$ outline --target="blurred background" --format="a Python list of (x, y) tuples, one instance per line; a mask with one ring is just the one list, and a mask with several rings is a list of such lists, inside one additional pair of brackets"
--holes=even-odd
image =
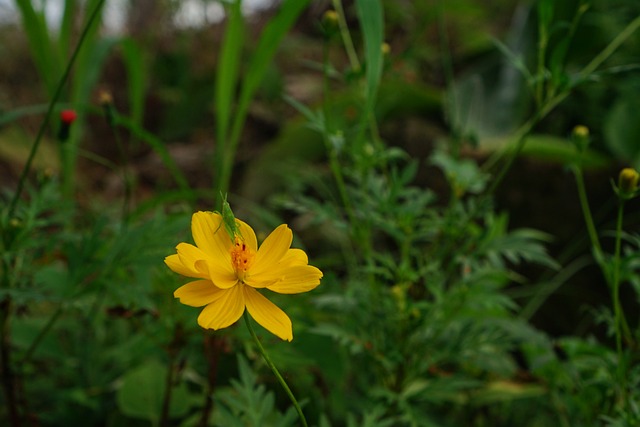
[[(595, 313), (610, 296), (596, 264), (580, 257), (591, 252), (574, 180), (569, 171), (576, 154), (570, 135), (577, 124), (590, 128), (590, 145), (581, 162), (596, 221), (606, 230), (614, 229), (616, 200), (611, 184), (621, 167), (640, 167), (640, 37), (634, 32), (597, 69), (585, 76), (580, 74), (640, 13), (638, 0), (567, 0), (562, 2), (501, 0), (384, 0), (383, 64), (373, 112), (380, 141), (420, 163), (407, 183), (432, 195), (436, 207), (444, 209), (455, 199), (445, 161), (431, 157), (444, 147), (479, 168), (491, 165), (496, 156), (509, 150), (524, 123), (545, 105), (539, 101), (570, 87), (570, 94), (534, 125), (523, 151), (495, 191), (495, 211), (504, 213), (504, 229), (531, 228), (545, 233), (545, 249), (567, 274), (559, 279), (545, 263), (505, 261), (512, 274), (499, 289), (519, 307), (529, 307), (522, 318), (552, 341), (568, 335), (613, 345), (609, 327)], [(150, 219), (144, 232), (156, 236), (167, 230), (145, 266), (158, 265), (179, 241), (187, 241), (189, 211), (197, 209), (216, 210), (220, 114), (234, 117), (243, 85), (230, 85), (230, 113), (218, 101), (231, 2), (196, 0), (106, 0), (66, 85), (28, 177), (34, 182), (56, 176), (80, 215), (76, 223), (97, 228), (69, 239), (79, 253), (97, 242), (111, 220), (94, 221), (98, 212), (112, 212), (126, 193), (132, 219)], [(344, 227), (318, 227), (335, 212), (322, 204), (305, 210), (290, 194), (311, 198), (338, 192), (327, 183), (333, 165), (327, 142), (339, 152), (357, 134), (367, 63), (358, 68), (326, 15), (336, 1), (312, 0), (298, 15), (257, 78), (238, 139), (228, 190), (237, 217), (255, 220), (260, 236), (281, 220), (291, 223), (300, 242), (327, 273), (328, 295), (348, 281), (350, 266), (340, 255)], [(218, 341), (195, 333), (195, 310), (175, 313), (170, 296), (179, 279), (167, 279), (167, 272), (133, 275), (142, 284), (135, 295), (118, 294), (104, 306), (100, 329), (85, 329), (71, 340), (79, 347), (83, 335), (112, 333), (106, 325), (113, 318), (131, 356), (117, 355), (110, 374), (88, 373), (82, 386), (68, 387), (71, 375), (33, 386), (54, 394), (60, 389), (69, 390), (59, 410), (52, 410), (32, 425), (64, 425), (74, 420), (73, 408), (80, 407), (98, 425), (158, 425), (160, 419), (124, 402), (121, 385), (169, 371), (186, 377), (177, 389), (186, 409), (206, 385), (207, 359), (199, 355), (192, 367), (178, 348), (222, 354), (224, 385), (240, 370), (249, 388), (254, 379), (244, 359), (236, 364), (235, 353), (247, 349), (231, 332)], [(17, 185), (45, 112), (96, 0), (0, 1), (0, 188), (10, 193)], [(503, 389), (470, 409), (459, 395), (443, 395), (428, 403), (438, 415), (423, 424), (389, 416), (414, 410), (395, 399), (391, 410), (367, 419), (369, 403), (358, 406), (359, 414), (347, 422), (348, 407), (336, 397), (358, 387), (358, 372), (341, 365), (323, 365), (313, 356), (327, 348), (361, 355), (367, 347), (326, 331), (318, 340), (302, 333), (300, 353), (280, 349), (279, 360), (292, 363), (293, 375), (303, 372), (298, 388), (310, 387), (327, 400), (309, 404), (320, 425), (523, 425), (538, 404), (551, 408), (555, 394), (528, 388), (516, 398)], [(276, 19), (284, 1), (244, 0), (237, 80), (247, 77), (266, 28)], [(358, 59), (367, 56), (355, 0), (341, 2)], [(38, 363), (27, 364), (31, 373), (52, 370), (52, 356), (75, 320), (70, 314), (61, 324), (57, 344), (45, 344)], [(504, 351), (520, 371), (503, 375), (518, 383), (553, 388), (553, 380), (517, 376), (534, 368), (520, 365), (520, 349)], [(70, 138), (74, 153), (67, 157), (59, 137), (61, 109), (77, 111)], [(24, 351), (47, 321), (39, 318), (16, 328), (17, 349)], [(70, 252), (42, 250), (36, 258), (38, 267), (70, 263)], [(638, 202), (629, 201), (624, 225), (630, 234), (638, 232)], [(637, 319), (636, 288), (622, 289), (622, 299), (634, 324)], [(336, 132), (324, 135), (310, 124), (311, 111), (320, 111)], [(455, 373), (458, 365), (445, 361), (427, 371), (440, 381)], [(57, 270), (45, 268), (30, 282), (55, 287)], [(198, 425), (199, 418), (180, 408), (170, 425)], [(473, 366), (473, 380), (492, 382), (495, 372)], [(161, 365), (144, 363), (142, 347), (148, 353), (162, 349)], [(574, 402), (554, 410), (585, 414), (589, 411)], [(545, 425), (556, 414), (551, 410), (525, 425)], [(35, 297), (33, 304), (56, 316), (55, 305)], [(183, 218), (167, 223), (155, 217), (156, 210)], [(468, 182), (467, 194), (480, 194), (472, 188), (484, 176), (478, 172)], [(572, 425), (591, 425), (599, 417), (588, 414)], [(550, 82), (545, 94), (534, 93), (539, 79)], [(100, 249), (77, 265), (111, 253)], [(498, 401), (512, 415), (496, 418)], [(549, 6), (553, 12), (543, 24), (540, 11)], [(107, 338), (94, 349), (118, 347)], [(304, 319), (304, 309), (293, 309), (293, 319)], [(153, 323), (162, 323), (163, 332), (154, 337)], [(384, 393), (374, 396), (387, 403), (393, 399)], [(116, 406), (119, 415), (101, 421)], [(544, 70), (536, 70), (541, 56), (546, 58)], [(491, 222), (482, 220), (477, 227), (489, 230)], [(113, 275), (126, 284), (128, 272)], [(543, 283), (551, 290), (538, 300)], [(605, 241), (604, 248), (612, 253), (614, 241)], [(233, 394), (221, 398), (230, 408)], [(130, 329), (145, 333), (133, 340)], [(321, 309), (312, 318), (326, 320)], [(286, 406), (286, 399), (278, 398), (278, 407)], [(217, 412), (216, 425), (225, 425)], [(388, 245), (384, 237), (375, 244)]]

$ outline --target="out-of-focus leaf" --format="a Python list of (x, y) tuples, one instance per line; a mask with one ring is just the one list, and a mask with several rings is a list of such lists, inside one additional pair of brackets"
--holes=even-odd
[[(144, 419), (156, 423), (160, 419), (166, 387), (165, 381), (167, 372), (167, 367), (157, 361), (153, 360), (128, 372), (122, 380), (122, 384), (117, 393), (117, 405), (124, 414), (132, 417)], [(174, 417), (184, 416), (193, 402), (184, 386), (177, 386), (172, 391), (171, 397), (170, 415)]]
[(638, 111), (640, 111), (640, 98), (628, 96), (620, 98), (613, 107), (605, 119), (605, 141), (610, 150), (615, 154), (618, 159), (627, 164), (636, 168), (640, 168), (640, 122), (638, 119)]

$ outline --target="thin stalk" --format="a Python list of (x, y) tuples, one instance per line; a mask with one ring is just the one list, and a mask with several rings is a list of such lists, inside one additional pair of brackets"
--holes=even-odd
[(351, 67), (355, 71), (359, 71), (361, 67), (359, 62), (353, 42), (347, 25), (343, 6), (341, 0), (333, 0), (333, 6), (338, 16), (338, 23), (342, 39)]
[(329, 122), (330, 113), (329, 108), (330, 84), (329, 75), (329, 40), (325, 40), (323, 52), (323, 109), (324, 123), (322, 135), (329, 159), (329, 164), (339, 195), (341, 203), (345, 210), (348, 222), (351, 228), (353, 239), (359, 244), (362, 249), (364, 258), (369, 268), (372, 264), (372, 251), (370, 237), (370, 233), (365, 224), (357, 220), (353, 206), (348, 194), (347, 189), (335, 144), (328, 138), (331, 131), (331, 126)]
[(596, 256), (596, 260), (602, 268), (601, 262), (603, 258), (603, 253), (591, 212), (588, 200), (582, 172), (579, 166), (574, 166), (572, 169), (576, 182), (581, 209), (582, 210), (586, 226), (593, 250)]
[[(510, 157), (499, 172), (490, 189), (489, 194), (495, 190), (510, 168), (515, 160), (522, 150), (526, 142), (526, 137), (537, 123), (545, 117), (571, 93), (571, 88), (568, 88), (553, 97), (542, 106), (535, 116), (525, 123), (516, 133), (517, 144)], [(592, 60), (581, 70), (577, 73), (578, 81), (583, 80), (596, 70), (603, 63), (636, 31), (640, 28), (640, 16), (638, 16), (621, 32)], [(499, 158), (506, 153), (503, 151), (498, 153), (483, 165), (483, 169), (485, 170), (495, 164)]]
[(170, 354), (165, 380), (165, 388), (160, 418), (158, 425), (161, 427), (168, 427), (170, 424), (170, 414), (169, 414), (172, 395), (173, 384), (174, 367), (175, 363), (174, 356)]
[[(443, 75), (447, 88), (450, 88), (447, 100), (452, 116), (458, 111), (459, 101), (457, 92), (455, 89), (455, 77), (453, 67), (453, 61), (450, 46), (450, 42), (445, 21), (444, 12), (444, 2), (439, 2), (438, 15), (437, 14), (441, 59), (441, 63)], [(452, 149), (454, 157), (458, 158), (460, 154), (461, 143), (460, 130), (455, 125), (456, 120), (452, 117), (448, 117), (445, 114), (445, 119), (450, 119), (450, 124), (454, 131), (452, 142)]]
[(613, 257), (613, 273), (611, 279), (611, 298), (613, 302), (613, 308), (616, 337), (616, 349), (618, 352), (618, 358), (620, 366), (622, 366), (622, 339), (624, 334), (624, 340), (631, 341), (632, 339), (631, 332), (622, 308), (620, 301), (620, 266), (621, 262), (620, 255), (622, 243), (622, 224), (624, 216), (624, 200), (620, 200), (618, 204), (618, 216), (616, 222), (616, 234), (615, 251)]
[(621, 249), (621, 242), (623, 217), (624, 201), (620, 199), (618, 206), (616, 226), (615, 243), (611, 289), (612, 295), (612, 301), (614, 309), (614, 319), (616, 342), (616, 348), (618, 356), (618, 366), (620, 370), (622, 366), (622, 311), (619, 294), (620, 280), (620, 267), (621, 261), (620, 257)]
[(221, 339), (216, 338), (216, 335), (210, 334), (204, 334), (204, 350), (206, 359), (208, 363), (208, 367), (207, 390), (205, 394), (205, 401), (198, 425), (200, 427), (205, 427), (209, 426), (209, 419), (214, 406), (213, 397), (217, 381), (218, 363), (220, 354), (225, 344)]
[(35, 350), (41, 342), (44, 337), (55, 323), (59, 317), (62, 313), (64, 308), (61, 304), (57, 309), (52, 315), (49, 319), (44, 327), (40, 330), (38, 334), (25, 353), (21, 360), (21, 364), (28, 362), (31, 358)]
[(631, 36), (634, 32), (640, 28), (640, 15), (639, 15), (622, 30), (609, 44), (578, 73), (580, 77), (584, 78), (595, 71), (603, 63)]
[(39, 130), (19, 179), (16, 191), (11, 201), (9, 209), (9, 217), (13, 216), (16, 206), (24, 187), (25, 182), (45, 131), (50, 121), (55, 106), (62, 93), (62, 90), (68, 78), (81, 48), (88, 34), (89, 30), (93, 24), (105, 0), (99, 0), (91, 14), (81, 34), (78, 42), (63, 74), (48, 105), (47, 111), (44, 119), (40, 126)]
[(325, 146), (328, 152), (330, 167), (334, 177), (341, 201), (345, 208), (347, 215), (351, 224), (354, 225), (354, 220), (353, 209), (350, 200), (346, 191), (346, 187), (342, 171), (340, 167), (337, 150), (333, 143), (330, 140), (329, 135), (331, 131), (331, 127), (329, 121), (330, 114), (329, 109), (329, 96), (330, 92), (329, 81), (329, 45), (328, 40), (324, 43), (323, 54), (323, 102), (324, 128), (322, 134)]
[(159, 425), (161, 427), (168, 427), (170, 424), (170, 410), (174, 380), (174, 376), (176, 369), (177, 355), (179, 354), (180, 344), (182, 341), (182, 325), (178, 323), (174, 328), (172, 341), (170, 342), (167, 350), (168, 362), (167, 371), (165, 379), (165, 388)]
[(246, 325), (251, 335), (255, 342), (260, 353), (265, 361), (276, 377), (294, 406), (298, 414), (303, 427), (308, 427), (306, 419), (298, 402), (284, 379), (265, 351), (253, 328), (247, 311), (245, 311), (243, 315)]
[(548, 43), (548, 29), (539, 14), (538, 23), (539, 21), (538, 30), (539, 36), (538, 40), (537, 59), (537, 66), (535, 96), (536, 105), (541, 106), (544, 99), (544, 89), (546, 81), (545, 74), (545, 60)]
[(22, 420), (19, 408), (17, 392), (17, 383), (11, 361), (10, 318), (12, 307), (12, 302), (9, 296), (0, 304), (1, 315), (0, 326), (0, 363), (2, 386), (5, 396), (5, 404), (8, 409), (11, 426), (18, 427), (22, 425)]
[[(548, 101), (526, 122), (515, 132), (517, 142), (516, 147), (512, 150), (511, 155), (501, 170), (498, 174), (498, 178), (494, 181), (488, 193), (490, 194), (495, 190), (525, 146), (527, 137), (538, 123), (550, 113), (560, 103), (569, 96), (571, 90), (565, 90), (552, 98)], [(496, 154), (495, 158), (490, 159), (482, 166), (482, 170), (486, 170), (495, 164), (499, 158), (506, 154), (507, 150), (505, 150)]]

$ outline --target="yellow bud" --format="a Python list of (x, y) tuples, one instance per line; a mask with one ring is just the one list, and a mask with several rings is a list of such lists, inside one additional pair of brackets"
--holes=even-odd
[(578, 125), (574, 127), (572, 134), (572, 138), (578, 149), (582, 151), (588, 147), (589, 143), (589, 137), (590, 133), (588, 128), (583, 125)]
[(618, 188), (623, 198), (631, 198), (634, 194), (638, 188), (638, 182), (640, 178), (640, 174), (634, 169), (630, 168), (625, 168), (620, 171), (618, 182)]
[(582, 125), (578, 125), (574, 127), (573, 131), (574, 135), (578, 137), (585, 138), (589, 137), (589, 130), (586, 126)]
[(330, 26), (337, 26), (339, 18), (337, 12), (333, 10), (327, 10), (324, 14), (322, 20), (325, 25)]
[(381, 48), (383, 55), (387, 55), (391, 52), (391, 48), (389, 44), (385, 42), (381, 46)]
[(112, 95), (109, 91), (105, 90), (101, 90), (98, 95), (98, 100), (100, 104), (100, 105), (105, 106), (113, 104), (113, 99)]

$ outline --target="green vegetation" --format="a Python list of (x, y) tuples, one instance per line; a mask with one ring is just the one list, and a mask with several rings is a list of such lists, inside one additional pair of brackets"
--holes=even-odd
[[(339, 427), (640, 426), (640, 243), (638, 207), (640, 56), (640, 6), (636, 0), (494, 1), (286, 0), (248, 15), (241, 0), (192, 2), (206, 11), (224, 11), (224, 19), (194, 27), (178, 27), (176, 18), (185, 4), (175, 0), (127, 2), (124, 31), (109, 32), (105, 0), (63, 1), (59, 23), (48, 21), (40, 1), (14, 0), (17, 22), (2, 21), (0, 33), (0, 296), (0, 426), (295, 426)], [(221, 231), (245, 240), (233, 216), (251, 223), (260, 242), (281, 223), (293, 229), (294, 242), (323, 273), (320, 287), (292, 296), (259, 289), (291, 318), (294, 339), (288, 343), (246, 319), (216, 331), (198, 326), (198, 310), (181, 304), (172, 293), (188, 281), (162, 263), (181, 242), (193, 242), (189, 222), (195, 211), (221, 211)], [(244, 246), (231, 256), (254, 257)], [(181, 259), (183, 270), (201, 268)]]

